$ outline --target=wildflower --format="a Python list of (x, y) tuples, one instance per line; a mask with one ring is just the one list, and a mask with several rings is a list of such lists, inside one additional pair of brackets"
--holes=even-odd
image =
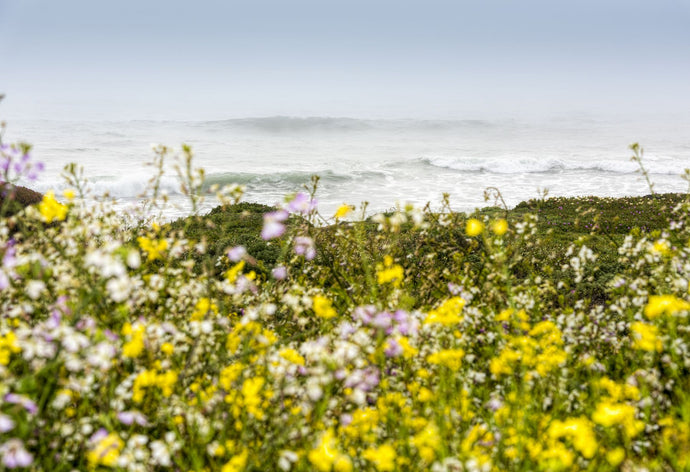
[(117, 463), (120, 453), (124, 446), (122, 439), (114, 432), (108, 433), (105, 429), (101, 429), (93, 435), (90, 441), (92, 445), (86, 456), (89, 463), (92, 467), (96, 467), (102, 465), (109, 467), (114, 467)]
[(315, 295), (312, 301), (313, 305), (313, 309), (316, 315), (321, 318), (325, 319), (329, 319), (334, 318), (337, 314), (336, 310), (332, 306), (331, 301), (327, 298), (321, 295)]
[(467, 221), (465, 231), (467, 236), (472, 237), (478, 236), (483, 232), (484, 228), (484, 224), (476, 218), (472, 218)]
[(8, 468), (29, 467), (33, 462), (33, 456), (24, 447), (23, 442), (19, 439), (10, 439), (0, 446), (0, 454), (2, 457), (2, 464)]
[(634, 341), (633, 342), (633, 348), (646, 351), (662, 351), (663, 347), (661, 339), (658, 336), (658, 328), (655, 326), (640, 322), (634, 322), (631, 326)]
[(273, 267), (271, 274), (275, 280), (285, 280), (287, 277), (287, 270), (285, 266), (278, 266), (274, 268)]
[(344, 204), (340, 206), (339, 206), (334, 215), (334, 219), (338, 220), (346, 216), (355, 209), (354, 208), (354, 207), (350, 205)]
[(385, 256), (383, 265), (377, 265), (377, 278), (378, 284), (392, 283), (393, 286), (398, 287), (401, 283), (404, 277), (404, 270), (399, 264), (393, 264), (392, 256)]
[(649, 319), (657, 318), (663, 314), (672, 315), (680, 311), (690, 311), (690, 303), (684, 300), (671, 295), (651, 295), (649, 299), (648, 303), (645, 307), (644, 312), (645, 316)]
[(644, 428), (644, 422), (635, 419), (635, 407), (622, 403), (612, 403), (606, 399), (598, 404), (596, 409), (592, 416), (592, 420), (598, 424), (607, 427), (621, 425), (627, 437), (633, 437), (640, 433)]
[(282, 222), (286, 221), (288, 217), (288, 213), (284, 210), (278, 210), (278, 211), (266, 213), (263, 217), (264, 224), (261, 233), (261, 237), (265, 240), (275, 239), (283, 235), (286, 229), (285, 225)]
[(333, 429), (329, 429), (323, 433), (317, 446), (308, 453), (308, 458), (311, 464), (320, 472), (330, 472), (333, 470), (337, 472), (352, 472), (352, 464), (349, 458), (338, 450), (335, 435)]
[(239, 454), (233, 456), (227, 463), (222, 466), (221, 472), (240, 472), (244, 470), (246, 466), (248, 457), (248, 450), (245, 449)]
[(214, 314), (218, 315), (218, 308), (216, 304), (211, 302), (210, 298), (203, 297), (196, 304), (194, 312), (191, 314), (190, 319), (193, 321), (200, 321), (204, 319), (208, 313)]
[(307, 214), (312, 212), (316, 209), (317, 205), (317, 201), (315, 199), (311, 199), (306, 193), (302, 192), (298, 192), (294, 197), (288, 204), (287, 207), (288, 211), (294, 213)]
[(227, 254), (229, 259), (234, 262), (238, 262), (241, 260), (246, 256), (247, 252), (244, 246), (235, 246), (229, 250)]
[(131, 336), (130, 340), (123, 345), (122, 354), (124, 357), (135, 358), (139, 356), (143, 351), (145, 346), (144, 343), (144, 334), (145, 326), (139, 323), (133, 328), (129, 323), (125, 323), (122, 330), (123, 334)]
[(625, 451), (622, 447), (618, 447), (606, 453), (606, 457), (607, 461), (611, 466), (616, 467), (621, 463), (622, 463), (625, 457)]
[(63, 221), (66, 217), (68, 207), (60, 203), (55, 198), (54, 193), (52, 190), (45, 193), (42, 200), (38, 205), (39, 211), (44, 221), (48, 223), (55, 221)]
[(394, 471), (395, 467), (396, 451), (390, 444), (385, 444), (377, 448), (372, 448), (366, 449), (363, 453), (363, 457), (367, 460), (373, 463), (377, 471), (386, 472)]
[(427, 357), (427, 361), (431, 364), (444, 366), (454, 370), (459, 370), (461, 366), (461, 362), (465, 354), (464, 350), (460, 349), (444, 349), (446, 350), (441, 350), (432, 354)]
[(446, 300), (437, 308), (429, 312), (423, 324), (428, 324), (437, 323), (448, 326), (457, 324), (462, 322), (463, 318), (460, 314), (466, 302), (463, 298), (457, 296)]
[(226, 280), (230, 283), (234, 283), (246, 264), (244, 260), (240, 260), (240, 261), (227, 271), (224, 273)]
[(147, 261), (152, 261), (161, 257), (161, 253), (165, 251), (168, 247), (168, 242), (164, 239), (157, 240), (153, 240), (147, 237), (137, 237), (137, 241), (142, 250), (144, 250), (147, 254)]
[(548, 434), (552, 439), (569, 438), (572, 442), (575, 449), (588, 459), (592, 458), (596, 452), (598, 446), (592, 425), (588, 419), (584, 417), (572, 418), (562, 421), (556, 420), (549, 426)]
[(11, 431), (15, 426), (15, 424), (13, 420), (8, 416), (2, 413), (0, 413), (0, 433), (5, 433)]
[(315, 257), (316, 253), (314, 242), (310, 237), (303, 236), (299, 236), (295, 238), (294, 245), (295, 243), (294, 250), (296, 254), (304, 256), (306, 260), (311, 260)]
[(4, 336), (0, 336), (0, 365), (8, 365), (12, 353), (16, 353), (21, 352), (21, 348), (16, 341), (16, 336), (13, 331), (8, 331)]
[(491, 226), (491, 231), (498, 236), (503, 236), (508, 230), (508, 222), (504, 219), (500, 219), (495, 221), (494, 221)]

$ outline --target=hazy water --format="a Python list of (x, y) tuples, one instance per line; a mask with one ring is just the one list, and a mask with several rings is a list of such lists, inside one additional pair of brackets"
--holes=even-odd
[[(300, 190), (313, 173), (320, 175), (319, 208), (329, 215), (343, 202), (358, 205), (367, 200), (371, 212), (392, 208), (398, 201), (439, 207), (443, 192), (450, 194), (452, 207), (467, 211), (484, 205), (483, 190), (491, 185), (500, 188), (509, 206), (539, 195), (539, 190), (548, 189), (551, 196), (597, 195), (602, 196), (642, 195), (650, 192), (630, 158), (629, 144), (638, 140), (646, 150), (644, 162), (659, 192), (685, 191), (688, 185), (679, 176), (690, 164), (690, 127), (685, 123), (641, 123), (573, 118), (536, 122), (509, 120), (364, 120), (341, 118), (305, 118), (273, 117), (191, 122), (153, 121), (105, 122), (23, 121), (11, 122), (5, 141), (23, 140), (34, 144), (33, 158), (44, 162), (47, 168), (38, 181), (29, 185), (40, 191), (65, 188), (59, 174), (66, 163), (75, 162), (83, 166), (95, 195), (108, 191), (123, 206), (134, 204), (153, 172), (143, 164), (153, 158), (150, 143), (161, 143), (178, 149), (181, 142), (192, 145), (197, 165), (204, 168), (210, 182), (246, 184), (245, 200), (272, 204), (282, 201), (286, 194)], [(163, 181), (175, 207), (166, 211), (169, 218), (188, 212), (172, 173)], [(211, 197), (205, 209), (216, 206)]]

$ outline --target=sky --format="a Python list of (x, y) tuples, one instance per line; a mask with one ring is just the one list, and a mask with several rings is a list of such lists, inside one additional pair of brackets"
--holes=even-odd
[(375, 118), (480, 118), (530, 115), (557, 116), (569, 113), (592, 115), (609, 113), (687, 115), (690, 105), (690, 0), (571, 0), (249, 0), (241, 1), (119, 0), (115, 2), (84, 0), (0, 0), (0, 92), (7, 95), (0, 108), (0, 118), (93, 119), (216, 119), (250, 116), (345, 116)]

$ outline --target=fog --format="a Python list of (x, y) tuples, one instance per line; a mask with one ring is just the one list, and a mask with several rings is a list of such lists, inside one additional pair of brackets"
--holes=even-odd
[(632, 1), (590, 0), (568, 2), (491, 0), (485, 1), (370, 1), (262, 0), (250, 2), (130, 0), (99, 2), (83, 0), (0, 0), (0, 92), (8, 96), (0, 107), (2, 119), (161, 119), (188, 120), (270, 115), (447, 118), (546, 117), (565, 115), (647, 117), (651, 119), (687, 119), (690, 108), (690, 2), (683, 0)]

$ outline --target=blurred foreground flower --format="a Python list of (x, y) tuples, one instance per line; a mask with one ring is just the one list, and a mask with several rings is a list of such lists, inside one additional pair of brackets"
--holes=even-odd
[(68, 207), (60, 203), (55, 199), (53, 190), (46, 192), (38, 206), (39, 211), (44, 221), (48, 223), (55, 221), (63, 221), (66, 217)]
[(267, 213), (263, 215), (264, 224), (261, 233), (261, 237), (265, 240), (275, 239), (281, 236), (285, 233), (286, 227), (282, 222), (286, 221), (288, 217), (287, 211), (283, 210), (278, 210), (278, 211)]

